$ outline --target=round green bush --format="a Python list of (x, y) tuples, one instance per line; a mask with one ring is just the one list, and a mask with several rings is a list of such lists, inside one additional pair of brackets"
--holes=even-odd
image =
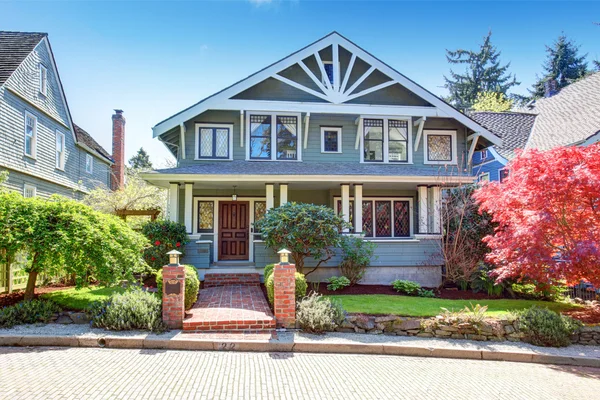
[(264, 282), (268, 282), (267, 281), (269, 277), (273, 272), (275, 264), (269, 264), (264, 267), (264, 272), (263, 279), (264, 277)]
[[(200, 284), (196, 268), (190, 265), (185, 265), (185, 310), (190, 309), (194, 305), (198, 298), (199, 288)], [(157, 288), (158, 293), (162, 295), (163, 289), (163, 285), (162, 270), (158, 270), (156, 274), (156, 278)]]
[[(295, 297), (298, 302), (300, 300), (307, 295), (306, 294), (308, 286), (304, 275), (296, 271), (295, 276)], [(268, 278), (265, 283), (266, 288), (269, 301), (272, 304), (274, 304), (274, 274), (270, 274)]]
[(582, 325), (580, 322), (569, 317), (561, 315), (546, 308), (534, 306), (520, 313), (519, 320), (521, 330), (525, 333), (527, 341), (534, 345), (550, 347), (563, 347), (570, 345), (570, 336), (577, 332)]

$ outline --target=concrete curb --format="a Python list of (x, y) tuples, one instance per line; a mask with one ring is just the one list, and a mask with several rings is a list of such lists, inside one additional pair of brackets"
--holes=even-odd
[(161, 338), (153, 337), (149, 338), (114, 336), (109, 335), (101, 337), (77, 336), (8, 335), (0, 335), (0, 346), (15, 346), (19, 347), (34, 346), (114, 348), (125, 349), (152, 349), (175, 350), (210, 351), (276, 352), (328, 353), (387, 355), (486, 360), (528, 363), (568, 365), (600, 368), (600, 358), (565, 356), (520, 352), (422, 347), (392, 344), (341, 343), (323, 342), (282, 342), (266, 340), (218, 340), (195, 338)]

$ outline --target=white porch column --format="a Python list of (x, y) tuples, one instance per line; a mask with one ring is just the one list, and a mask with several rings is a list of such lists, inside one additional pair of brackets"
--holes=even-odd
[(427, 186), (417, 186), (418, 194), (418, 204), (419, 226), (419, 233), (423, 234), (428, 233), (428, 219), (429, 221), (428, 210), (429, 206), (428, 201), (428, 190)]
[[(350, 210), (349, 203), (349, 197), (350, 185), (348, 184), (341, 184), (341, 200), (342, 208), (341, 213), (342, 211), (344, 221), (349, 222), (349, 214)], [(349, 232), (349, 228), (345, 228), (342, 232)]]
[(286, 183), (282, 183), (279, 185), (280, 193), (280, 206), (286, 204), (288, 201), (288, 184)]
[(193, 195), (193, 183), (185, 183), (184, 206), (184, 221), (187, 233), (190, 234), (192, 233), (193, 217), (192, 219), (193, 211), (193, 207), (192, 203)]
[(273, 208), (274, 208), (274, 184), (272, 183), (267, 183), (265, 184), (266, 192), (266, 209), (269, 210)]
[(431, 188), (431, 194), (432, 198), (431, 202), (432, 206), (432, 220), (431, 233), (441, 234), (441, 189), (438, 185)]
[(168, 205), (167, 207), (169, 215), (169, 220), (174, 222), (178, 222), (179, 216), (179, 183), (170, 183), (169, 189), (168, 200)]
[(363, 229), (362, 214), (362, 206), (363, 188), (363, 184), (354, 184), (354, 211), (353, 215), (354, 221), (354, 232), (358, 234), (362, 233)]

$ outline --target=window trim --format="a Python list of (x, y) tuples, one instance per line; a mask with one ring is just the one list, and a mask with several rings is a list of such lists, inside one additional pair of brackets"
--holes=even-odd
[[(457, 132), (458, 131), (454, 130), (433, 129), (423, 130), (424, 164), (433, 165), (457, 165)], [(431, 136), (451, 136), (451, 160), (443, 161), (429, 160), (428, 137)]]
[[(88, 153), (86, 153), (86, 159), (85, 168), (85, 172), (89, 174), (93, 174), (94, 164), (94, 159), (92, 155)], [(88, 164), (87, 162), (88, 158), (90, 161), (90, 169), (87, 168)]]
[(39, 91), (42, 95), (47, 96), (48, 76), (48, 69), (41, 62), (39, 65), (39, 88), (38, 86)]
[(508, 171), (508, 174), (504, 180), (506, 180), (510, 174), (509, 169), (506, 167), (504, 167), (498, 170), (498, 181), (501, 183), (503, 183), (502, 174), (503, 171)]
[[(360, 132), (360, 163), (387, 164), (401, 164), (408, 165), (413, 164), (413, 128), (412, 117), (393, 116), (360, 115), (360, 123), (358, 128)], [(383, 161), (370, 161), (364, 159), (364, 119), (376, 119), (383, 120)], [(407, 121), (408, 134), (407, 147), (407, 161), (389, 161), (389, 120)]]
[(487, 159), (488, 157), (488, 150), (486, 149), (484, 149), (480, 151), (480, 160), (483, 161)]
[[(36, 159), (37, 155), (37, 141), (38, 119), (36, 116), (29, 112), (25, 110), (24, 117), (24, 155), (33, 159)], [(31, 138), (32, 136), (31, 154), (27, 154), (27, 148), (26, 144), (27, 138), (27, 120), (29, 116), (34, 122)]]
[[(248, 111), (246, 114), (245, 125), (246, 157), (245, 161), (260, 162), (269, 162), (273, 161), (280, 162), (302, 162), (302, 122), (301, 113), (287, 112), (254, 111)], [(252, 115), (267, 115), (271, 117), (271, 159), (262, 158), (260, 159), (250, 157), (250, 152), (251, 142), (250, 138), (251, 134), (251, 127), (250, 120)], [(297, 156), (295, 160), (281, 159), (277, 159), (277, 134), (276, 129), (277, 121), (277, 117), (297, 117)]]
[[(490, 173), (488, 172), (484, 172), (479, 174), (477, 179), (478, 183), (485, 182), (489, 182), (491, 181), (490, 177)], [(484, 182), (483, 177), (487, 177), (487, 180), (485, 181)]]
[[(66, 159), (65, 154), (66, 148), (65, 149), (66, 144), (66, 141), (65, 134), (61, 132), (58, 130), (55, 131), (56, 137), (56, 139), (59, 137), (61, 138), (62, 146), (62, 152), (61, 150), (60, 158), (56, 160), (56, 166), (55, 164), (56, 169), (58, 169), (62, 171), (64, 171), (65, 167), (65, 161)], [(56, 148), (56, 153), (58, 153), (58, 148)]]
[[(342, 154), (342, 136), (343, 128), (340, 126), (320, 126), (321, 146), (321, 153), (328, 154)], [(337, 145), (338, 151), (329, 151), (325, 150), (325, 131), (336, 131), (338, 136), (337, 137)]]
[[(373, 227), (373, 236), (364, 237), (370, 239), (410, 239), (414, 238), (415, 233), (414, 230), (414, 222), (415, 218), (414, 211), (414, 198), (405, 196), (401, 197), (397, 197), (393, 196), (389, 197), (364, 196), (362, 202), (369, 201), (372, 203), (372, 207), (373, 217), (375, 214), (375, 201), (391, 201), (392, 236), (376, 236), (375, 224)], [(393, 205), (394, 201), (409, 201), (409, 236), (395, 236), (394, 206)], [(334, 196), (334, 211), (337, 216), (338, 214), (338, 208), (337, 206), (338, 200), (341, 200), (341, 196)], [(354, 197), (350, 196), (348, 201), (354, 201)], [(362, 210), (362, 203), (361, 208)], [(363, 222), (364, 224), (364, 217)]]
[[(200, 161), (200, 160), (223, 161), (229, 161), (233, 160), (233, 130), (234, 124), (232, 123), (227, 124), (221, 123), (216, 123), (200, 122), (195, 124), (195, 160)], [(228, 148), (228, 157), (215, 157), (213, 152), (213, 156), (209, 157), (200, 157), (200, 128), (225, 128), (229, 129)]]
[[(37, 187), (34, 185), (28, 183), (24, 183), (23, 190), (23, 197), (28, 198), (38, 197), (37, 196)], [(27, 190), (31, 190), (33, 191), (33, 195), (28, 197), (26, 195)]]

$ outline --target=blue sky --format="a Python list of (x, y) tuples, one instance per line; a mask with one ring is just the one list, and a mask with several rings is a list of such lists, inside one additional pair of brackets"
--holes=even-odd
[(158, 141), (152, 138), (151, 127), (161, 120), (335, 30), (436, 94), (443, 94), (443, 75), (449, 71), (444, 49), (475, 48), (490, 28), (493, 32), (493, 42), (502, 52), (503, 62), (511, 61), (511, 70), (523, 84), (515, 92), (525, 93), (540, 72), (544, 56), (544, 44), (550, 44), (562, 31), (581, 45), (582, 53), (589, 53), (589, 59), (600, 59), (600, 27), (592, 23), (600, 21), (600, 2), (527, 2), (515, 1), (441, 2), (363, 1), (341, 2), (257, 0), (253, 1), (180, 1), (126, 2), (86, 1), (0, 2), (0, 29), (7, 30), (48, 32), (74, 120), (111, 151), (111, 115), (114, 108), (124, 108), (127, 121), (126, 151), (129, 158), (141, 146), (148, 150), (155, 164), (162, 164), (168, 153)]

